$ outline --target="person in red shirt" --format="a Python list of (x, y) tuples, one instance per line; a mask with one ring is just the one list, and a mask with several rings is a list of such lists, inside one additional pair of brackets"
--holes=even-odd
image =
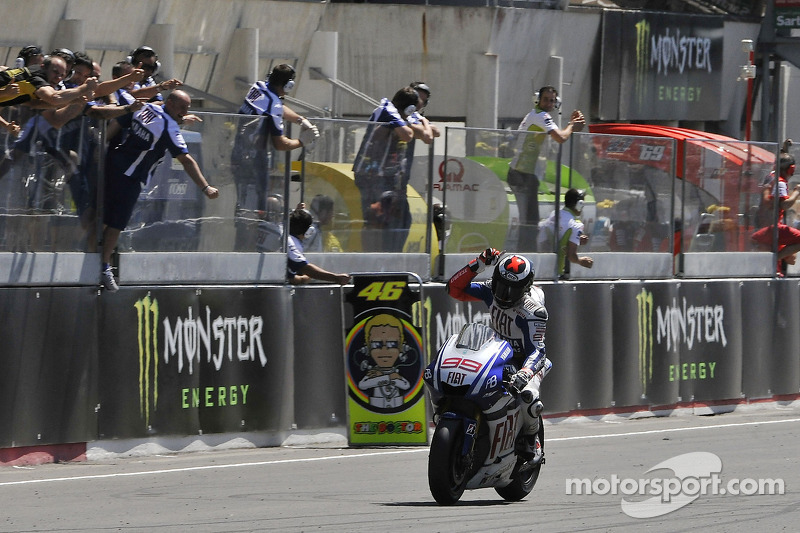
[[(800, 197), (800, 184), (796, 185), (789, 194), (788, 180), (795, 172), (795, 158), (787, 152), (782, 152), (780, 158), (778, 180), (772, 179), (762, 188), (762, 205), (768, 209), (774, 205), (775, 199), (774, 195), (777, 190), (779, 208), (777, 217), (778, 247), (777, 257), (780, 271), (780, 262), (786, 258), (800, 251), (800, 230), (783, 223), (785, 210), (791, 208)], [(756, 230), (751, 236), (751, 240), (763, 249), (772, 250), (774, 227), (773, 223)]]

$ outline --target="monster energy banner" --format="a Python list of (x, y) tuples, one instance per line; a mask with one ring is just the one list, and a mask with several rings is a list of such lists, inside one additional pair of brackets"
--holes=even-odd
[(282, 288), (237, 290), (233, 289), (166, 289), (121, 290), (112, 297), (102, 299), (100, 325), (100, 390), (99, 433), (101, 438), (114, 438), (288, 429), (292, 422), (293, 364), (287, 348), (292, 342), (291, 318), (275, 309), (288, 309), (288, 291)]
[(641, 286), (631, 295), (629, 285), (626, 299), (633, 302), (636, 316), (626, 317), (624, 309), (620, 306), (621, 320), (637, 325), (638, 357), (638, 383), (647, 402), (655, 405), (721, 399), (735, 399), (741, 397), (742, 379), (742, 328), (740, 287), (737, 281), (713, 283), (647, 284)]
[(385, 444), (427, 444), (427, 424), (422, 375), (425, 364), (422, 335), (412, 319), (412, 304), (420, 298), (410, 290), (407, 275), (354, 276), (354, 288), (346, 295), (346, 301), (352, 308), (352, 322), (346, 330), (344, 347), (348, 402), (348, 437), (350, 445)]
[[(679, 284), (673, 282), (594, 284), (557, 283), (543, 285), (549, 316), (546, 338), (547, 355), (553, 362), (553, 368), (543, 383), (541, 391), (546, 414), (622, 406), (668, 406), (683, 402), (740, 399), (743, 385), (752, 382), (759, 389), (779, 379), (769, 371), (755, 367), (767, 365), (776, 356), (764, 353), (772, 344), (762, 345), (762, 337), (755, 335), (751, 344), (743, 345), (744, 330), (758, 329), (768, 335), (774, 331), (771, 322), (772, 303), (762, 301), (769, 290), (760, 290), (762, 303), (743, 298), (739, 281), (703, 282), (684, 281)], [(490, 323), (492, 317), (481, 302), (457, 302), (428, 289), (426, 306), (432, 303), (429, 332), (434, 349), (467, 322)], [(743, 305), (766, 310), (749, 317), (747, 328), (742, 323)], [(748, 354), (750, 375), (743, 375), (742, 353)], [(800, 302), (781, 306), (800, 309)], [(784, 381), (798, 383), (797, 374)], [(786, 345), (798, 345), (796, 339)], [(791, 332), (799, 328), (785, 328)]]
[(721, 120), (719, 97), (722, 81), (723, 17), (675, 15), (660, 13), (605, 11), (603, 18), (603, 39), (601, 77), (600, 118), (608, 120)]

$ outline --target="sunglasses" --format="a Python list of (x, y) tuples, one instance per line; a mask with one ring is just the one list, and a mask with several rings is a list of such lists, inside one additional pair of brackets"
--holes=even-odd
[(387, 341), (370, 341), (370, 350), (380, 349), (384, 347), (388, 349), (397, 349), (399, 346), (399, 341), (393, 341), (391, 340)]

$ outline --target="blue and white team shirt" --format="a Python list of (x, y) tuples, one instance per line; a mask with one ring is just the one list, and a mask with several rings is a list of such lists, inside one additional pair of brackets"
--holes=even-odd
[[(151, 75), (145, 79), (139, 82), (135, 82), (132, 90), (138, 90), (136, 89), (151, 87), (157, 85), (157, 84), (153, 77)], [(148, 101), (153, 102), (160, 102), (164, 100), (163, 95), (159, 92)]]
[[(413, 114), (409, 115), (407, 119), (407, 123), (409, 126), (413, 125), (422, 124), (423, 115), (419, 111), (415, 111)], [(409, 169), (413, 161), (414, 153), (414, 149), (416, 144), (416, 140), (412, 139), (408, 144), (406, 155), (408, 161)]]
[[(25, 152), (30, 152), (33, 141), (41, 141), (45, 150), (50, 151), (76, 149), (81, 139), (79, 129), (83, 125), (84, 115), (89, 108), (96, 105), (101, 105), (93, 101), (85, 103), (82, 114), (70, 120), (60, 128), (55, 128), (40, 114), (35, 115), (25, 123), (14, 145), (15, 149)], [(83, 142), (85, 147), (89, 146), (89, 142)]]
[(272, 136), (281, 136), (284, 134), (283, 113), (283, 102), (277, 94), (273, 92), (269, 85), (263, 81), (258, 81), (252, 85), (246, 96), (242, 105), (239, 110), (239, 114), (255, 115), (268, 117), (263, 122), (263, 129), (262, 133)]
[(116, 119), (123, 128), (122, 136), (117, 144), (108, 151), (112, 169), (125, 175), (146, 183), (168, 150), (173, 158), (189, 152), (178, 123), (159, 105), (148, 103), (141, 109), (132, 114), (127, 114)]
[(378, 106), (373, 112), (369, 121), (376, 124), (369, 125), (353, 165), (353, 172), (365, 172), (374, 171), (381, 175), (393, 175), (399, 170), (395, 168), (401, 163), (403, 171), (405, 167), (405, 153), (401, 161), (390, 161), (397, 156), (397, 141), (390, 138), (390, 134), (395, 128), (408, 125), (390, 99), (384, 97)]
[(136, 102), (136, 98), (131, 95), (125, 88), (121, 88), (116, 90), (114, 94), (115, 94), (118, 105), (123, 106), (132, 104)]
[(308, 264), (308, 261), (304, 255), (304, 250), (302, 241), (293, 235), (289, 235), (287, 245), (287, 271), (286, 273), (287, 281), (291, 281), (295, 275), (302, 275), (301, 271), (304, 266)]

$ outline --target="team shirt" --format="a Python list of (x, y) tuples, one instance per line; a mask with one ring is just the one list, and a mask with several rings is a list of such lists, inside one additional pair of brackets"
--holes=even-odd
[(302, 275), (301, 271), (303, 267), (309, 263), (304, 254), (304, 250), (302, 241), (294, 235), (289, 235), (287, 245), (287, 270), (286, 275), (287, 281), (291, 281), (295, 275)]
[(405, 171), (406, 160), (406, 153), (401, 149), (399, 141), (390, 139), (393, 130), (398, 127), (408, 125), (407, 121), (403, 119), (400, 113), (388, 98), (383, 98), (378, 106), (373, 112), (369, 120), (372, 124), (368, 126), (365, 136), (353, 164), (353, 171), (359, 173), (369, 172), (381, 176), (392, 176)]
[[(559, 269), (562, 273), (565, 267), (567, 246), (570, 241), (580, 246), (580, 238), (584, 231), (584, 224), (568, 208), (564, 208), (558, 212), (559, 214), (559, 220), (558, 225), (559, 229), (558, 248)], [(544, 249), (552, 240), (555, 230), (555, 220), (556, 212), (553, 211), (550, 216), (539, 224), (539, 250)]]
[(17, 83), (19, 87), (19, 93), (15, 95), (0, 96), (0, 107), (6, 107), (21, 104), (36, 99), (35, 92), (40, 88), (51, 85), (47, 81), (45, 72), (39, 68), (27, 69), (29, 68), (20, 68), (16, 69), (10, 69), (0, 72), (0, 88), (10, 83)]
[(109, 152), (111, 168), (143, 183), (147, 181), (163, 158), (168, 150), (173, 158), (189, 152), (177, 122), (169, 116), (162, 106), (148, 103), (141, 109), (131, 114), (127, 114), (116, 119), (123, 128), (123, 132)]
[(116, 90), (114, 94), (115, 94), (118, 105), (124, 106), (125, 105), (129, 105), (135, 103), (136, 101), (135, 97), (129, 93), (126, 89), (122, 88)]
[[(77, 150), (77, 145), (81, 143), (79, 128), (85, 118), (81, 115), (71, 120), (60, 128), (53, 127), (40, 113), (30, 118), (22, 127), (19, 136), (13, 145), (15, 149), (25, 152), (30, 151), (32, 142), (41, 141), (45, 150), (51, 153), (56, 150), (65, 151), (72, 149)], [(95, 102), (87, 102), (84, 106), (83, 114), (91, 107), (99, 104)], [(89, 145), (88, 140), (82, 144)]]
[(283, 224), (274, 222), (267, 220), (261, 220), (258, 225), (256, 241), (256, 250), (259, 252), (272, 252), (280, 250), (282, 245), (283, 233)]
[(536, 174), (536, 168), (542, 144), (548, 136), (544, 134), (557, 129), (557, 126), (549, 113), (545, 111), (541, 110), (537, 107), (529, 112), (523, 119), (518, 128), (519, 131), (535, 132), (540, 134), (529, 134), (520, 136), (518, 140), (516, 154), (510, 163), (510, 168), (529, 174)]
[[(777, 193), (781, 203), (790, 197), (787, 179), (778, 174)], [(771, 192), (768, 196), (769, 203), (767, 207), (771, 209), (774, 198), (774, 194), (776, 190), (775, 177), (775, 173), (773, 170), (764, 181), (762, 187), (771, 189)], [(779, 202), (779, 211), (778, 220), (780, 221), (784, 220), (785, 210), (781, 207)]]
[[(423, 117), (421, 113), (416, 111), (407, 117), (407, 123), (410, 127), (410, 125), (421, 124)], [(406, 156), (408, 161), (409, 169), (412, 161), (413, 163), (414, 152), (416, 141), (412, 140), (408, 145), (406, 152)]]
[[(157, 85), (157, 84), (152, 76), (151, 76), (139, 82), (135, 82), (132, 90), (143, 88), (151, 87)], [(153, 97), (148, 102), (160, 102), (164, 100), (163, 95), (159, 92)]]
[(240, 114), (264, 116), (269, 118), (263, 121), (262, 129), (262, 133), (272, 136), (281, 136), (284, 134), (283, 115), (283, 102), (280, 98), (270, 87), (265, 81), (258, 81), (253, 84), (245, 97), (244, 101), (239, 110)]

